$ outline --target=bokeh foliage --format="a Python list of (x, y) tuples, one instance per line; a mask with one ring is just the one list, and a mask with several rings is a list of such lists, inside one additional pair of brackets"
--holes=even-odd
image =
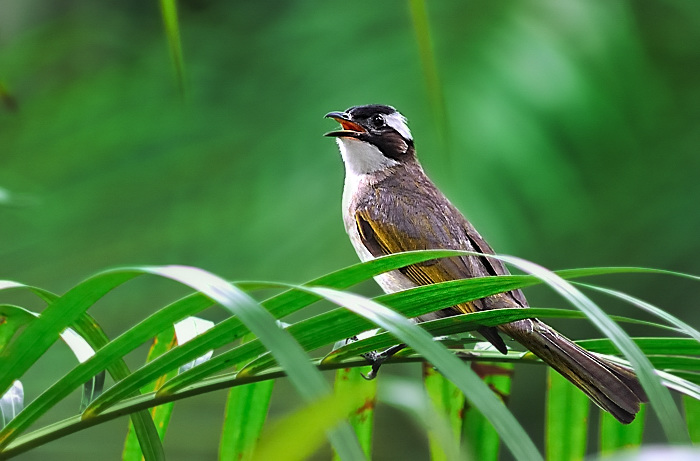
[[(319, 135), (331, 128), (321, 115), (356, 104), (375, 102), (393, 104), (409, 118), (421, 159), (430, 174), (500, 252), (518, 254), (552, 268), (594, 265), (641, 265), (698, 273), (700, 172), (700, 77), (700, 9), (694, 0), (608, 2), (604, 1), (429, 2), (427, 11), (447, 123), (445, 144), (435, 123), (441, 116), (431, 101), (408, 2), (224, 2), (193, 0), (179, 2), (180, 32), (185, 63), (185, 100), (180, 97), (157, 2), (5, 0), (0, 19), (0, 278), (14, 279), (62, 292), (84, 277), (106, 267), (135, 264), (191, 264), (233, 278), (303, 281), (356, 261), (343, 231), (339, 211), (342, 168), (334, 144)], [(695, 325), (700, 314), (684, 310), (695, 300), (684, 281), (664, 281), (664, 290), (642, 278), (623, 281), (628, 292), (657, 304)], [(138, 298), (166, 296), (152, 290), (133, 290), (114, 304), (108, 299), (92, 313), (117, 333), (157, 303), (143, 304)], [(221, 421), (220, 396), (199, 399), (197, 408), (183, 406), (181, 416)], [(529, 404), (515, 385), (512, 403), (525, 414), (543, 414)], [(530, 298), (542, 306), (552, 299), (536, 291)], [(51, 450), (75, 449), (69, 440), (56, 442)], [(177, 443), (178, 407), (169, 436)], [(522, 387), (545, 384), (522, 375)], [(215, 451), (218, 434), (203, 437)], [(96, 438), (79, 434), (82, 444)], [(179, 430), (192, 431), (192, 419)], [(122, 443), (122, 429), (111, 440)]]

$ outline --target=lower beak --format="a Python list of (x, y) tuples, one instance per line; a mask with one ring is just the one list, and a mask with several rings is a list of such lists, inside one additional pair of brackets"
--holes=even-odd
[(367, 131), (362, 126), (350, 120), (345, 113), (337, 112), (331, 112), (325, 115), (326, 118), (331, 118), (340, 123), (343, 129), (329, 132), (324, 134), (324, 136), (335, 137), (353, 137), (355, 138)]

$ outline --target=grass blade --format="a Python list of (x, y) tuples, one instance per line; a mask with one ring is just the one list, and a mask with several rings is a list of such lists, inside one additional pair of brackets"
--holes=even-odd
[(700, 342), (700, 331), (699, 331), (676, 317), (656, 307), (651, 304), (634, 297), (618, 291), (592, 285), (575, 282), (577, 284), (593, 290), (598, 291), (623, 300), (664, 320), (675, 327), (680, 331), (695, 339), (698, 342)]
[(423, 382), (429, 399), (435, 411), (447, 422), (452, 433), (451, 439), (455, 445), (451, 447), (444, 447), (433, 429), (428, 430), (430, 452), (432, 461), (441, 461), (449, 459), (457, 459), (459, 452), (459, 442), (462, 430), (462, 418), (465, 401), (464, 395), (458, 387), (444, 377), (428, 363), (424, 363), (422, 367), (423, 375)]
[(375, 302), (357, 295), (323, 288), (307, 288), (329, 300), (367, 318), (380, 327), (388, 330), (401, 341), (419, 352), (462, 390), (470, 401), (474, 405), (487, 417), (516, 458), (529, 460), (542, 459), (541, 455), (523, 429), (498, 399), (473, 371), (440, 344), (433, 341), (432, 336), (406, 318)]
[[(252, 460), (255, 448), (267, 417), (271, 396), (275, 381), (270, 380), (231, 388), (228, 394), (227, 402), (219, 447), (219, 457), (220, 461), (235, 460), (248, 461)], [(243, 337), (242, 342), (252, 341), (255, 337), (251, 334)]]
[[(0, 80), (0, 101), (9, 111), (16, 112), (20, 109), (16, 99), (14, 97), (7, 89), (4, 83)], [(0, 203), (2, 203), (2, 199), (0, 197)]]
[[(210, 350), (235, 340), (249, 331), (237, 318), (228, 318), (204, 333), (196, 337), (184, 345), (167, 352), (133, 373), (109, 389), (86, 410), (86, 415), (97, 414), (117, 401), (131, 394), (158, 377), (187, 363), (193, 361)], [(212, 301), (198, 293), (177, 301), (155, 313), (131, 329), (125, 332), (97, 353), (94, 362), (90, 366), (99, 367), (101, 363), (107, 363), (128, 353), (156, 332), (187, 316), (194, 315), (212, 305)], [(188, 373), (200, 367), (196, 367), (182, 374)], [(206, 366), (209, 362), (205, 362), (202, 366)]]
[[(171, 367), (175, 367), (194, 359), (199, 353), (225, 345), (246, 333), (247, 329), (235, 318), (230, 318), (217, 325), (211, 330), (193, 340), (185, 347), (179, 347), (161, 357), (152, 363), (135, 372), (125, 380), (104, 393), (87, 412), (97, 413), (152, 380)], [(441, 257), (453, 256), (460, 252), (453, 250), (428, 250), (402, 253), (379, 258), (363, 263), (356, 264), (307, 282), (307, 286), (323, 286), (344, 289), (386, 271), (393, 270), (407, 265)], [(319, 296), (303, 291), (290, 289), (263, 302), (263, 306), (279, 319), (319, 300)], [(179, 389), (199, 380), (204, 376), (238, 363), (239, 358), (233, 359), (228, 355), (223, 354), (175, 378), (159, 391), (160, 396)], [(151, 330), (160, 331), (161, 325), (171, 321), (171, 317), (161, 318), (161, 313), (157, 313), (147, 319), (115, 340), (123, 344), (141, 343), (131, 338), (136, 336), (144, 340), (152, 335)], [(177, 302), (170, 306), (175, 313), (187, 312), (183, 315), (193, 315), (212, 304), (205, 296), (196, 294)], [(253, 286), (272, 288), (290, 288), (289, 285), (264, 282)], [(264, 349), (253, 353), (258, 354), (263, 353)], [(108, 351), (100, 351), (100, 355)], [(340, 338), (327, 341), (332, 342)]]
[[(436, 128), (436, 132), (440, 134), (440, 141), (445, 152), (449, 152), (448, 142), (449, 136), (447, 125), (447, 113), (431, 38), (426, 4), (425, 0), (410, 0), (409, 5), (421, 63), (425, 80), (428, 97), (432, 110)], [(448, 154), (444, 160), (446, 165), (451, 164)]]
[[(173, 328), (165, 330), (155, 338), (149, 349), (147, 357), (147, 363), (166, 352), (176, 345), (175, 333)], [(149, 410), (160, 439), (162, 441), (167, 430), (172, 412), (173, 404), (170, 403), (154, 407)], [(143, 455), (137, 436), (134, 430), (133, 422), (131, 422), (128, 430), (122, 457), (123, 461), (132, 460), (137, 461), (142, 459)], [(163, 375), (159, 380), (155, 381), (143, 390), (147, 392), (151, 392), (168, 379), (177, 373), (173, 371), (167, 375)]]
[[(337, 371), (335, 381), (334, 389), (336, 394), (349, 394), (354, 391), (361, 392), (366, 398), (353, 407), (349, 419), (350, 424), (355, 433), (367, 459), (372, 459), (372, 448), (373, 436), (372, 432), (374, 424), (374, 410), (376, 405), (377, 389), (377, 380), (367, 381), (362, 377), (362, 373), (368, 373), (371, 367), (363, 367), (359, 368), (344, 368)], [(334, 461), (341, 461), (338, 453), (334, 451), (333, 458)]]
[[(89, 315), (81, 314), (73, 325), (76, 332), (75, 337), (88, 344), (77, 346), (80, 353), (78, 356), (80, 360), (84, 360), (91, 354), (93, 350), (98, 349), (107, 343), (108, 339), (98, 324)], [(146, 446), (152, 447), (146, 455), (146, 459), (159, 459), (162, 452), (162, 446), (151, 439), (156, 436), (155, 427), (146, 412), (137, 412), (130, 417), (136, 425), (136, 434), (139, 440)], [(0, 431), (0, 436), (5, 444), (20, 432), (22, 427), (26, 427), (43, 412), (31, 413), (39, 406), (36, 402), (48, 402), (48, 409), (61, 398), (52, 399), (52, 395), (45, 392), (22, 413), (12, 424)], [(95, 374), (91, 373), (78, 381), (85, 382), (82, 404), (86, 404), (93, 397), (95, 392), (100, 392), (104, 381), (104, 373)], [(49, 304), (59, 298), (50, 292), (33, 287), (2, 281), (0, 285), (0, 289), (11, 288), (20, 288), (29, 289)], [(119, 361), (109, 367), (110, 374), (116, 379), (122, 378), (130, 372), (123, 361)], [(37, 322), (36, 313), (19, 308), (22, 314), (21, 316), (28, 324), (31, 318), (33, 324)], [(77, 342), (72, 335), (68, 339), (70, 345)], [(73, 330), (67, 329), (61, 334), (64, 335)], [(70, 390), (75, 389), (74, 385)]]
[(672, 443), (689, 443), (689, 437), (681, 416), (668, 390), (664, 388), (650, 361), (639, 349), (622, 329), (614, 322), (596, 305), (578, 290), (555, 274), (535, 264), (517, 257), (503, 256), (496, 257), (525, 271), (539, 277), (578, 308), (587, 314), (593, 323), (599, 330), (613, 341), (618, 348), (632, 364), (639, 380), (647, 394), (651, 405), (659, 418), (667, 438)]
[(642, 408), (633, 422), (627, 425), (622, 425), (610, 415), (601, 411), (600, 430), (600, 451), (602, 455), (608, 455), (618, 451), (625, 450), (625, 451), (637, 448), (641, 445), (643, 433), (645, 425), (646, 405), (642, 405)]
[(0, 280), (0, 291), (16, 289), (28, 291), (36, 296), (48, 304), (56, 300), (59, 297), (47, 290), (42, 289), (37, 287), (27, 285), (12, 281), (4, 280)]
[[(700, 344), (694, 340), (689, 338), (659, 337), (636, 337), (632, 339), (642, 351), (647, 355), (700, 355)], [(607, 338), (601, 339), (591, 339), (575, 341), (580, 345), (585, 348), (592, 351), (604, 354), (617, 354), (619, 353), (613, 342)]]
[(694, 444), (700, 444), (700, 400), (684, 395), (682, 398), (686, 420), (686, 422), (691, 439)]
[[(328, 395), (274, 424), (272, 428), (264, 433), (253, 458), (255, 460), (264, 461), (280, 459), (291, 461), (302, 461), (308, 459), (317, 449), (323, 441), (325, 431), (343, 419), (367, 398), (365, 394), (357, 389), (347, 393)], [(342, 458), (353, 460), (359, 458)]]
[(547, 459), (554, 461), (560, 460), (565, 461), (581, 460), (585, 457), (587, 438), (587, 432), (590, 408), (590, 401), (586, 395), (558, 373), (550, 368), (548, 372), (548, 385), (546, 423), (546, 447)]
[[(498, 461), (500, 440), (497, 433), (482, 414), (473, 406), (467, 405), (464, 412), (463, 433), (464, 439), (475, 459), (481, 461)], [(510, 392), (513, 370), (513, 365), (509, 363), (479, 362), (473, 362), (472, 368), (503, 402), (507, 403)]]
[(394, 378), (390, 375), (382, 376), (382, 382), (378, 390), (378, 398), (381, 403), (389, 405), (402, 411), (411, 417), (419, 427), (426, 432), (430, 431), (439, 445), (450, 460), (460, 460), (466, 458), (464, 453), (455, 450), (458, 446), (458, 440), (454, 438), (449, 422), (441, 415), (437, 413), (429, 401), (425, 388), (417, 382)]
[(171, 57), (175, 71), (177, 80), (181, 95), (185, 96), (185, 83), (184, 62), (181, 43), (176, 0), (160, 0), (160, 8)]
[[(144, 267), (143, 271), (175, 280), (203, 293), (226, 308), (237, 317), (258, 337), (268, 350), (272, 351), (277, 361), (287, 373), (290, 380), (300, 395), (307, 401), (312, 401), (330, 394), (330, 388), (320, 373), (312, 364), (304, 351), (288, 332), (278, 326), (274, 317), (254, 300), (242, 291), (224, 280), (200, 269), (183, 266)], [(331, 431), (328, 436), (331, 443), (342, 456), (348, 459), (363, 459), (362, 452), (348, 425), (341, 425), (339, 429)]]
[(233, 460), (248, 461), (252, 460), (260, 434), (266, 419), (271, 396), (274, 385), (274, 380), (267, 381), (234, 387), (229, 391), (219, 448), (219, 460)]
[[(79, 318), (90, 306), (116, 286), (136, 276), (134, 271), (110, 271), (93, 277), (78, 285), (49, 305), (36, 320), (27, 326), (20, 335), (5, 348), (0, 355), (0, 392), (4, 392), (14, 380), (22, 376), (30, 366), (34, 364), (58, 338), (60, 333)], [(0, 447), (3, 439), (0, 434)]]
[(18, 329), (28, 324), (34, 320), (36, 314), (21, 307), (7, 304), (0, 304), (0, 353), (4, 349), (11, 340)]
[[(482, 326), (492, 326), (526, 318), (563, 318), (582, 319), (587, 317), (582, 312), (563, 309), (531, 308), (525, 310), (518, 308), (503, 309), (458, 315), (432, 321), (422, 322), (421, 326), (435, 336), (442, 336), (474, 330)], [(324, 359), (324, 363), (332, 363), (341, 361), (368, 351), (390, 346), (396, 343), (395, 339), (388, 333), (383, 332), (365, 339), (350, 343), (329, 353)], [(605, 353), (617, 353), (609, 340), (594, 340), (589, 343), (594, 347), (599, 347), (605, 350), (613, 350)], [(637, 320), (618, 317), (613, 317), (619, 321), (628, 321), (638, 324)], [(644, 322), (644, 324), (665, 327), (663, 326)]]

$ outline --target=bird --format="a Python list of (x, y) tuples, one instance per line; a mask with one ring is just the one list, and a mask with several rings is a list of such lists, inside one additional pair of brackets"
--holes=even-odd
[[(340, 129), (324, 133), (336, 140), (345, 167), (345, 178), (342, 199), (342, 212), (345, 230), (360, 260), (366, 261), (386, 255), (413, 250), (443, 249), (462, 250), (493, 256), (494, 251), (474, 227), (427, 176), (417, 158), (414, 141), (406, 118), (392, 106), (376, 104), (354, 106), (344, 111), (330, 112), (324, 116), (340, 123)], [(521, 344), (579, 388), (596, 404), (624, 424), (632, 422), (642, 403), (648, 401), (645, 393), (632, 369), (614, 363), (584, 349), (538, 319), (524, 319), (493, 327), (481, 326), (477, 331), (501, 353), (507, 354), (508, 349), (500, 333), (505, 334)], [(419, 286), (472, 277), (508, 275), (508, 270), (500, 260), (478, 255), (465, 255), (427, 261), (378, 275), (374, 279), (387, 294)], [(513, 290), (439, 310), (417, 317), (418, 322), (461, 314), (501, 308), (528, 308), (528, 303), (521, 290)], [(373, 380), (382, 363), (406, 345), (400, 344), (379, 353), (365, 355), (373, 369), (366, 377)]]

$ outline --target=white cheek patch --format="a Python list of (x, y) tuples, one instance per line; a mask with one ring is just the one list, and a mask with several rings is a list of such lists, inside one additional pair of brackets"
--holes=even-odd
[(408, 127), (406, 118), (398, 112), (393, 113), (385, 116), (385, 120), (388, 126), (392, 127), (395, 130), (406, 140), (413, 140), (412, 135)]

